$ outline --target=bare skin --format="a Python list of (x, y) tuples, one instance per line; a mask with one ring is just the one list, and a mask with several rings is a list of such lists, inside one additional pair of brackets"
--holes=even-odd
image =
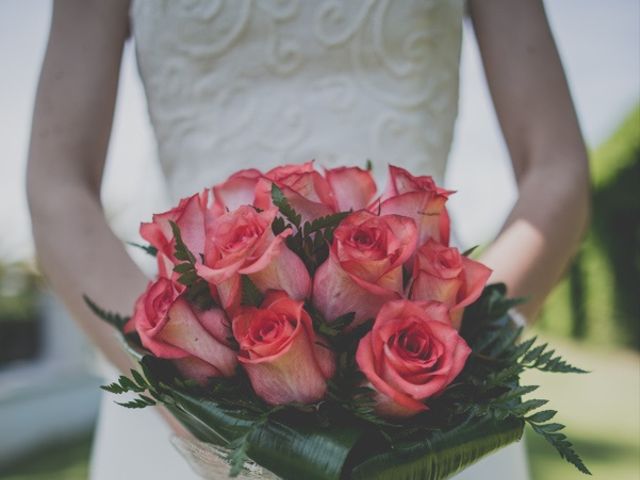
[[(82, 301), (84, 292), (105, 308), (120, 312), (131, 312), (136, 297), (148, 282), (109, 227), (101, 205), (100, 189), (113, 116), (123, 46), (128, 36), (128, 0), (55, 0), (50, 37), (37, 92), (28, 165), (27, 186), (35, 242), (41, 267), (53, 288), (90, 338), (109, 360), (124, 372), (132, 365), (110, 329), (97, 320)], [(511, 154), (519, 188), (519, 198), (502, 231), (483, 259), (494, 271), (493, 279), (506, 282), (511, 294), (531, 297), (524, 313), (532, 317), (565, 268), (585, 228), (588, 214), (588, 171), (585, 151), (562, 68), (539, 0), (471, 0), (470, 8), (496, 109)]]
[(540, 0), (470, 0), (470, 12), (496, 111), (511, 156), (519, 191), (519, 197), (500, 234), (481, 259), (495, 271), (491, 280), (505, 282), (511, 295), (528, 297), (528, 302), (521, 307), (522, 314), (533, 320), (544, 300), (567, 266), (578, 245), (587, 225), (589, 205), (589, 176), (587, 155), (563, 70)]
[[(114, 234), (107, 223), (100, 201), (100, 189), (113, 116), (122, 50), (128, 34), (128, 0), (57, 0), (54, 5), (50, 36), (37, 93), (32, 129), (27, 176), (27, 190), (32, 219), (34, 239), (41, 268), (54, 290), (92, 341), (110, 362), (126, 373), (133, 365), (109, 326), (97, 319), (83, 302), (82, 295), (87, 294), (100, 305), (117, 312), (131, 312), (137, 296), (145, 289), (148, 280), (128, 255), (122, 242)], [(159, 410), (177, 433), (185, 434), (184, 429), (163, 410)]]

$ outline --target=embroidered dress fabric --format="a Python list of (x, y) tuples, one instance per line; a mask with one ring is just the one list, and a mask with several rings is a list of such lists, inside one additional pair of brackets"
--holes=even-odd
[[(442, 184), (457, 111), (459, 67), (464, 0), (215, 0), (132, 0), (130, 15), (138, 64), (147, 97), (149, 112), (157, 141), (159, 161), (172, 196), (177, 199), (221, 181), (238, 169), (255, 167), (265, 171), (280, 164), (316, 160), (319, 167), (372, 164), (379, 185), (383, 187), (388, 163), (399, 165), (416, 174), (428, 174)], [(131, 412), (114, 404), (112, 398), (103, 399), (92, 456), (91, 479), (200, 479), (170, 441), (171, 432), (153, 410)], [(528, 479), (523, 445), (518, 444), (505, 449), (456, 476), (456, 480)]]

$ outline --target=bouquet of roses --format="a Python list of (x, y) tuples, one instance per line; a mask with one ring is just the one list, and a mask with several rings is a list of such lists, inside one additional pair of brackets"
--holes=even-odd
[(450, 222), (445, 205), (451, 192), (438, 187), (429, 176), (414, 176), (402, 168), (390, 167), (387, 189), (379, 196), (369, 168), (343, 167), (318, 172), (311, 163), (278, 167), (266, 173), (254, 169), (239, 171), (223, 183), (181, 201), (178, 206), (141, 225), (140, 233), (149, 245), (139, 245), (157, 258), (158, 276), (141, 295), (130, 318), (106, 312), (86, 298), (94, 312), (117, 327), (141, 368), (102, 388), (116, 394), (132, 391), (137, 397), (121, 404), (131, 409), (163, 403), (200, 442), (200, 467), (206, 475), (207, 450), (222, 458), (233, 476), (261, 467), (284, 479), (445, 479), (487, 454), (520, 438), (525, 422), (548, 440), (563, 457), (585, 473), (589, 473), (558, 424), (551, 421), (556, 411), (543, 409), (546, 400), (521, 398), (538, 387), (519, 384), (520, 373), (530, 368), (553, 372), (581, 372), (534, 339), (520, 342), (522, 329), (511, 320), (510, 311), (520, 300), (506, 299), (504, 285), (487, 285), (491, 270), (449, 245)]

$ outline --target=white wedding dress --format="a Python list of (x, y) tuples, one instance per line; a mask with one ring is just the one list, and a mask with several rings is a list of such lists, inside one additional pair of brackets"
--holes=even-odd
[[(379, 183), (384, 180), (387, 162), (400, 165), (416, 173), (431, 175), (442, 184), (457, 109), (459, 63), (464, 0), (226, 0), (132, 0), (131, 25), (136, 44), (138, 64), (146, 92), (151, 120), (156, 134), (159, 158), (171, 193), (176, 199), (223, 180), (237, 169), (252, 167), (267, 169), (277, 165), (316, 159), (319, 166), (372, 163)], [(115, 405), (113, 396), (104, 396), (90, 465), (92, 480), (185, 480), (198, 478), (169, 442), (170, 431), (154, 410), (132, 411)], [(459, 475), (456, 480), (524, 480), (528, 478), (523, 444), (516, 444), (488, 458)]]

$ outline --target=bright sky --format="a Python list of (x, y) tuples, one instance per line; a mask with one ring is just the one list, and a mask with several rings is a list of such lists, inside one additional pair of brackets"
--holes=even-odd
[[(547, 0), (545, 4), (567, 72), (585, 137), (590, 146), (596, 146), (610, 134), (617, 124), (640, 99), (640, 3), (636, 0)], [(34, 92), (47, 38), (51, 6), (48, 0), (3, 0), (0, 4), (0, 220), (3, 233), (0, 237), (0, 260), (30, 257), (33, 250), (23, 184)], [(516, 193), (506, 154), (488, 97), (474, 39), (467, 28), (463, 50), (460, 114), (447, 179), (448, 186), (459, 191), (450, 203), (462, 243), (468, 245), (486, 242), (495, 234), (514, 200)], [(110, 149), (104, 199), (114, 227), (123, 238), (135, 239), (138, 222), (166, 206), (162, 193), (162, 178), (154, 160), (153, 136), (148, 124), (143, 92), (138, 77), (130, 45), (125, 55), (113, 137)], [(139, 194), (141, 184), (148, 186), (142, 199)]]

